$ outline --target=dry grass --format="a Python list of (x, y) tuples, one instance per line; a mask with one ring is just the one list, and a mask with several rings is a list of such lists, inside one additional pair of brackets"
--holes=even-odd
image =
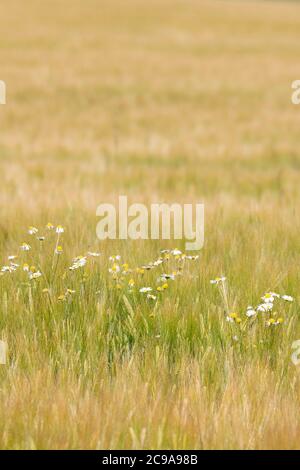
[[(300, 77), (300, 66), (297, 62), (300, 33), (300, 6), (295, 2), (251, 2), (179, 0), (84, 0), (21, 1), (2, 0), (0, 55), (0, 79), (7, 83), (7, 106), (0, 106), (0, 197), (1, 209), (0, 251), (3, 265), (8, 254), (14, 254), (26, 235), (27, 225), (43, 227), (48, 220), (65, 225), (63, 260), (50, 286), (53, 305), (44, 296), (45, 279), (37, 280), (35, 289), (22, 284), (22, 277), (6, 275), (0, 278), (0, 322), (2, 339), (7, 339), (9, 350), (8, 364), (0, 368), (0, 448), (299, 448), (300, 371), (290, 362), (291, 342), (300, 338), (299, 317), (299, 204), (300, 200), (299, 107), (291, 105), (291, 82)], [(131, 202), (204, 202), (206, 206), (206, 241), (200, 259), (168, 290), (154, 310), (137, 297), (129, 310), (108, 278), (106, 258), (119, 252), (132, 267), (156, 258), (160, 243), (119, 242), (99, 243), (95, 235), (97, 204), (115, 200), (119, 194), (127, 194)], [(241, 331), (225, 321), (218, 293), (208, 280), (223, 272), (229, 277), (231, 307), (243, 315), (248, 304), (257, 304), (262, 293), (270, 289), (295, 296), (295, 302), (281, 312), (286, 322), (275, 330), (266, 329), (263, 325)], [(102, 252), (100, 263), (87, 269), (87, 281), (61, 278), (71, 259), (91, 248)], [(66, 286), (77, 290), (74, 302), (56, 301)], [(43, 259), (44, 266), (51, 266), (52, 256), (47, 252)], [(239, 342), (231, 340), (237, 333)], [(29, 256), (36, 257), (37, 248)]]
[(1, 391), (1, 422), (2, 446), (10, 448), (102, 448), (127, 448), (150, 449), (180, 448), (217, 449), (221, 447), (230, 449), (245, 448), (299, 448), (299, 377), (293, 382), (294, 391), (284, 394), (278, 390), (278, 377), (268, 369), (251, 364), (242, 371), (229, 373), (221, 394), (204, 387), (199, 374), (199, 366), (196, 361), (181, 364), (187, 369), (179, 371), (175, 384), (165, 364), (159, 364), (159, 372), (152, 369), (143, 374), (137, 369), (135, 359), (131, 363), (123, 364), (113, 381), (109, 381), (98, 364), (94, 369), (98, 384), (84, 384), (68, 372), (53, 381), (52, 370), (38, 370), (31, 379), (23, 374), (12, 373), (9, 381)]

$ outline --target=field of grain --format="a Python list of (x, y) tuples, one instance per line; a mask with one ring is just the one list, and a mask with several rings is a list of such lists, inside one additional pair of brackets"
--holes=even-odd
[[(299, 302), (300, 298), (300, 154), (299, 139), (300, 107), (291, 104), (291, 82), (299, 78), (300, 6), (297, 2), (190, 0), (1, 0), (0, 77), (7, 85), (7, 104), (0, 107), (0, 258), (0, 339), (7, 342), (7, 363), (0, 366), (0, 449), (249, 449), (300, 448), (300, 368), (291, 363), (292, 343), (300, 338)], [(102, 202), (115, 202), (121, 193), (131, 202), (205, 203), (205, 244), (196, 260), (184, 256), (184, 241), (99, 241), (96, 236), (96, 207)], [(268, 303), (271, 296), (273, 309), (247, 315), (247, 307)], [(163, 262), (151, 270), (141, 267), (162, 258)], [(156, 279), (164, 273), (174, 273), (174, 279)], [(151, 286), (151, 296), (139, 290)], [(209, 282), (221, 275), (227, 279)], [(178, 251), (161, 254), (161, 249)]]

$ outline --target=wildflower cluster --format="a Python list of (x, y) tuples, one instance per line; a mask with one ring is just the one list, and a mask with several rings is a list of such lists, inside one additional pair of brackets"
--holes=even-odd
[[(159, 295), (169, 288), (169, 281), (175, 281), (176, 278), (182, 274), (186, 260), (197, 260), (200, 256), (190, 256), (183, 253), (176, 248), (172, 250), (161, 250), (160, 255), (157, 259), (146, 264), (136, 267), (129, 267), (128, 263), (123, 263), (120, 255), (110, 256), (109, 260), (110, 266), (108, 270), (118, 290), (126, 290), (130, 293), (138, 292), (140, 294), (145, 295), (146, 299), (152, 301), (157, 300)], [(152, 270), (159, 271), (156, 280), (155, 285), (141, 285), (141, 279), (144, 279), (145, 273)], [(163, 271), (164, 268), (168, 268), (168, 272)]]
[[(277, 326), (284, 323), (284, 319), (278, 312), (282, 307), (282, 301), (285, 302), (290, 303), (294, 301), (293, 297), (285, 294), (281, 295), (275, 292), (266, 292), (261, 298), (261, 302), (255, 307), (250, 305), (246, 308), (245, 317), (246, 321), (252, 320), (252, 322), (260, 316), (263, 315), (263, 319), (266, 327)], [(210, 281), (211, 284), (216, 285), (219, 289), (224, 305), (226, 316), (226, 321), (230, 323), (241, 324), (242, 322), (242, 316), (235, 312), (231, 312), (229, 306), (230, 303), (226, 281), (227, 281), (225, 276), (220, 276)]]
[[(0, 268), (0, 275), (11, 275), (17, 272), (22, 273), (21, 278), (16, 278), (20, 281), (17, 285), (30, 286), (33, 282), (36, 289), (39, 285), (42, 293), (49, 297), (51, 305), (55, 299), (59, 302), (71, 302), (79, 285), (81, 293), (88, 277), (86, 268), (88, 264), (92, 266), (98, 266), (97, 260), (103, 260), (98, 251), (88, 251), (73, 258), (71, 262), (66, 264), (63, 238), (65, 230), (60, 224), (56, 226), (49, 222), (42, 230), (30, 225), (27, 232), (29, 239), (23, 242), (19, 247), (19, 252), (8, 257), (8, 263)], [(116, 290), (131, 294), (136, 294), (138, 298), (145, 299), (150, 302), (157, 301), (177, 278), (182, 276), (186, 263), (197, 260), (199, 256), (187, 255), (176, 248), (171, 250), (161, 250), (159, 256), (154, 260), (138, 266), (131, 266), (118, 255), (108, 256), (108, 268), (109, 278)], [(97, 285), (96, 294), (100, 292)], [(155, 275), (148, 276), (150, 272)], [(94, 280), (98, 279), (95, 275)]]
[[(42, 283), (47, 286), (41, 289), (43, 293), (47, 294), (51, 297), (54, 290), (54, 281), (57, 276), (59, 261), (64, 251), (62, 244), (62, 237), (65, 231), (62, 225), (55, 226), (49, 221), (42, 231), (33, 226), (29, 227), (27, 233), (31, 240), (25, 241), (19, 246), (18, 254), (8, 255), (8, 263), (1, 267), (0, 272), (1, 276), (18, 272), (23, 274), (20, 279), (20, 285), (27, 285), (27, 283), (35, 282), (41, 277)], [(69, 266), (69, 271), (73, 271), (82, 268), (86, 265), (89, 258), (98, 258), (101, 253), (88, 251), (85, 255), (80, 255), (73, 259), (71, 266)], [(63, 294), (59, 294), (56, 299), (60, 301), (69, 299), (75, 291), (68, 286)], [(61, 276), (65, 280), (67, 275), (65, 270)], [(53, 261), (49, 264), (49, 258)], [(71, 283), (71, 278), (67, 280)], [(48, 267), (51, 266), (50, 272)]]
[(261, 298), (262, 302), (258, 306), (254, 308), (251, 306), (247, 307), (246, 315), (249, 319), (250, 317), (256, 318), (258, 314), (266, 314), (265, 322), (266, 326), (276, 326), (282, 324), (284, 321), (283, 317), (278, 315), (278, 308), (281, 309), (280, 301), (289, 302), (293, 302), (294, 300), (292, 296), (286, 294), (282, 295), (274, 292), (266, 292)]

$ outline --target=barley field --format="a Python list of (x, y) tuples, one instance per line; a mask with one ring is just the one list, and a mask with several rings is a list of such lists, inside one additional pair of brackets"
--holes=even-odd
[[(0, 365), (0, 449), (297, 449), (300, 441), (300, 369), (291, 360), (293, 342), (300, 339), (300, 212), (300, 158), (299, 135), (300, 107), (291, 104), (291, 83), (299, 77), (300, 3), (280, 1), (154, 0), (1, 0), (0, 77), (7, 85), (7, 104), (0, 107), (0, 258), (0, 339), (7, 343), (6, 364)], [(115, 202), (122, 193), (131, 202), (205, 203), (205, 243), (201, 252), (184, 252), (184, 240), (98, 240), (96, 209), (101, 202)]]

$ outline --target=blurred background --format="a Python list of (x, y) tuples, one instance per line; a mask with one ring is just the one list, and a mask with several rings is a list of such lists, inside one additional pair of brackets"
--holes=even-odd
[(293, 211), (299, 200), (299, 130), (300, 108), (291, 103), (291, 83), (299, 77), (300, 6), (297, 2), (189, 0), (51, 0), (3, 0), (0, 48), (0, 78), (7, 84), (7, 105), (0, 108), (0, 190), (2, 234), (16, 225), (15, 215), (22, 226), (50, 219), (68, 220), (75, 211), (82, 221), (90, 220), (93, 237), (96, 223), (95, 212), (98, 203), (115, 201), (119, 194), (127, 194), (131, 202), (205, 202), (207, 210), (208, 223), (212, 223), (223, 209), (229, 218), (248, 217), (253, 211), (264, 223), (270, 217), (295, 220)]

